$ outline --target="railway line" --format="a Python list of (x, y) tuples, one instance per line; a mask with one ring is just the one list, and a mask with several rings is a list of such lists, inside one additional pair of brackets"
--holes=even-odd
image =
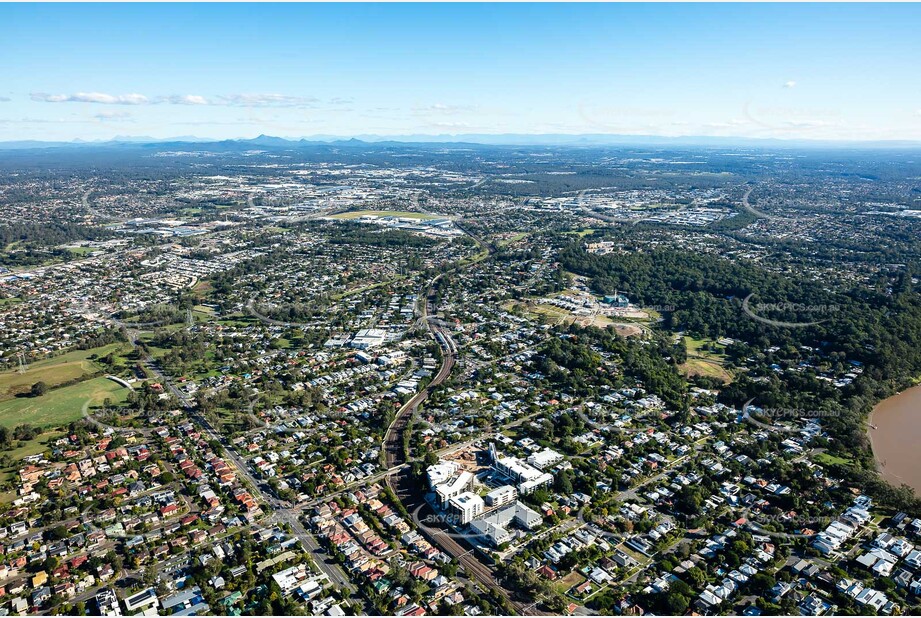
[(405, 454), (403, 450), (404, 436), (419, 405), (425, 401), (433, 390), (449, 377), (456, 361), (457, 347), (449, 333), (427, 319), (433, 312), (434, 290), (441, 276), (433, 278), (428, 287), (422, 313), (423, 322), (439, 344), (442, 350), (442, 362), (439, 370), (430, 383), (415, 395), (398, 410), (393, 421), (385, 434), (384, 441), (385, 467), (389, 469), (407, 463)]
[[(409, 512), (419, 511), (431, 516), (435, 514), (424, 498), (425, 488), (413, 477), (408, 455), (404, 450), (407, 431), (411, 431), (411, 421), (419, 406), (428, 398), (432, 391), (449, 377), (455, 365), (458, 349), (450, 333), (436, 321), (427, 319), (435, 313), (435, 291), (440, 279), (440, 275), (432, 280), (427, 288), (420, 322), (424, 324), (441, 348), (442, 356), (441, 367), (430, 383), (402, 406), (385, 434), (383, 451), (386, 469), (397, 469), (395, 474), (387, 476), (387, 484)], [(430, 542), (458, 561), (468, 576), (498, 597), (504, 599), (520, 614), (536, 614), (534, 603), (528, 604), (514, 599), (511, 593), (500, 584), (494, 571), (477, 556), (473, 547), (465, 547), (451, 536), (451, 529), (436, 517), (433, 524), (419, 523), (420, 530)], [(475, 239), (491, 253), (495, 251), (494, 246)]]
[[(514, 599), (509, 591), (500, 584), (492, 568), (483, 563), (476, 554), (474, 548), (465, 546), (452, 537), (452, 530), (437, 518), (427, 517), (435, 513), (424, 499), (424, 490), (412, 476), (408, 469), (403, 469), (399, 474), (387, 477), (387, 482), (392, 491), (410, 512), (419, 511), (421, 521), (417, 522), (420, 532), (434, 545), (458, 561), (469, 577), (498, 597), (505, 599), (518, 613), (525, 615), (539, 615), (532, 605)], [(431, 525), (425, 521), (434, 521)]]

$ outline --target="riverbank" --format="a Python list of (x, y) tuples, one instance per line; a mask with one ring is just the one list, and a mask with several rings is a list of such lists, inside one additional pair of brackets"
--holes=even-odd
[(882, 401), (874, 407), (869, 417), (868, 434), (877, 468), (883, 479), (895, 486), (905, 484), (913, 488), (917, 494), (921, 496), (921, 425), (921, 384), (905, 390)]

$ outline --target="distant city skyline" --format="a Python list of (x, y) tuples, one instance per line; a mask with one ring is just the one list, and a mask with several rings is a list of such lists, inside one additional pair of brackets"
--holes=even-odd
[(320, 135), (597, 134), (833, 140), (921, 140), (921, 85), (917, 78), (921, 49), (921, 7), (913, 4), (576, 4), (270, 4), (0, 4), (5, 75), (0, 87), (0, 140), (100, 140), (118, 136), (246, 138), (267, 134), (290, 138)]

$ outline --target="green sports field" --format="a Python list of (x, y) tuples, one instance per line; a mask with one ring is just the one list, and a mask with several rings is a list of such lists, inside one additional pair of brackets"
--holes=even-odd
[(77, 384), (48, 391), (45, 395), (38, 397), (18, 397), (0, 402), (0, 426), (11, 428), (24, 423), (39, 427), (59, 427), (82, 417), (82, 407), (88, 400), (91, 406), (100, 406), (107, 397), (114, 403), (123, 402), (129, 390), (104, 377), (84, 381)]
[(99, 371), (102, 367), (88, 358), (94, 354), (100, 358), (112, 352), (122, 352), (128, 349), (125, 344), (113, 344), (103, 347), (87, 350), (75, 350), (62, 355), (40, 361), (30, 364), (26, 372), (21, 374), (15, 369), (0, 373), (0, 401), (12, 398), (21, 393), (27, 393), (36, 382), (44, 382), (50, 387), (65, 383)]

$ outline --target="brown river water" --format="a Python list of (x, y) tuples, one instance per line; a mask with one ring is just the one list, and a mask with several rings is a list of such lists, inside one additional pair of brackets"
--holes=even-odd
[(869, 420), (870, 426), (868, 431), (877, 465), (884, 479), (896, 486), (906, 484), (912, 487), (921, 496), (921, 386), (915, 386), (880, 402), (873, 410)]

